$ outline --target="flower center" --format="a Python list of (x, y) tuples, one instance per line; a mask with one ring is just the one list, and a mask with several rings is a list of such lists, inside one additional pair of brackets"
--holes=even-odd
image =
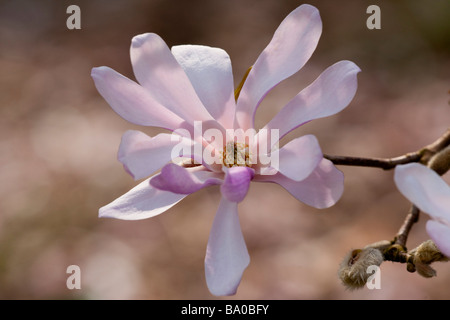
[(246, 144), (235, 142), (230, 141), (225, 145), (223, 152), (223, 165), (230, 168), (236, 166), (242, 166), (251, 167), (252, 163), (251, 160), (251, 156), (248, 144)]

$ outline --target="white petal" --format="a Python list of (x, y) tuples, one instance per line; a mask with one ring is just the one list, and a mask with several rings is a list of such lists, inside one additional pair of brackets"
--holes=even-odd
[(124, 166), (129, 173), (137, 180), (149, 176), (169, 162), (180, 156), (187, 157), (192, 157), (201, 163), (201, 154), (196, 156), (194, 153), (193, 141), (189, 139), (176, 135), (162, 133), (152, 138), (139, 131), (129, 130), (123, 135), (118, 154), (118, 159)]
[(227, 200), (238, 203), (243, 201), (248, 192), (251, 180), (254, 176), (254, 170), (247, 167), (236, 166), (229, 168), (224, 168), (225, 173), (225, 177), (220, 189), (222, 194)]
[(185, 120), (181, 118), (166, 108), (153, 98), (144, 88), (133, 81), (127, 78), (108, 67), (99, 67), (92, 69), (91, 75), (95, 83), (96, 88), (103, 97), (113, 109), (117, 113), (126, 120), (138, 125), (149, 126), (155, 126), (173, 130), (184, 127)]
[(164, 190), (180, 194), (190, 194), (208, 186), (221, 184), (223, 181), (223, 173), (218, 173), (207, 170), (202, 166), (190, 168), (185, 168), (175, 164), (170, 163), (162, 168), (161, 173), (153, 177), (149, 184), (160, 190)]
[(429, 235), (436, 245), (441, 252), (446, 256), (450, 258), (450, 226), (439, 222), (434, 220), (429, 220), (426, 224), (426, 229)]
[(395, 168), (395, 172), (394, 179), (397, 186), (401, 193), (421, 210), (429, 215), (434, 219), (441, 219), (450, 221), (450, 188), (440, 176), (434, 171), (425, 166), (418, 163), (411, 163), (404, 165), (400, 165)]
[(207, 284), (211, 293), (218, 296), (231, 295), (235, 294), (242, 277), (244, 271), (248, 266), (250, 259), (240, 225), (237, 208), (237, 203), (230, 202), (222, 197), (218, 210), (214, 219), (209, 238), (205, 260), (205, 271)]
[(154, 98), (171, 111), (192, 124), (195, 121), (201, 121), (212, 120), (210, 115), (201, 102), (187, 76), (172, 54), (165, 42), (158, 35), (151, 33), (147, 33), (133, 37), (130, 50), (130, 54), (135, 75), (140, 84), (147, 89)]
[(248, 76), (244, 84), (237, 102), (237, 108), (236, 119), (239, 127), (245, 130), (253, 127), (254, 115), (258, 106), (268, 91), (278, 84), (278, 83), (296, 73), (307, 62), (317, 46), (322, 30), (322, 24), (318, 10), (313, 6), (304, 4), (292, 11), (282, 22), (275, 32), (271, 41), (258, 58)]
[(172, 52), (178, 63), (182, 66), (200, 99), (213, 118), (217, 120), (226, 128), (232, 128), (235, 110), (234, 89), (233, 77), (231, 63), (230, 59), (227, 53), (222, 49), (196, 45), (182, 45), (172, 47)]
[(279, 173), (272, 175), (259, 175), (255, 176), (254, 181), (265, 182), (273, 182), (279, 184), (298, 200), (313, 207), (320, 209), (329, 207), (333, 205), (339, 200), (343, 193), (344, 185), (344, 174), (339, 170), (327, 159), (322, 159), (318, 166), (315, 169), (307, 178), (301, 181), (294, 181)]
[(166, 191), (162, 191), (152, 187), (149, 182), (148, 178), (126, 193), (107, 205), (99, 209), (99, 217), (122, 219), (123, 220), (138, 220), (150, 218), (166, 211), (188, 195), (174, 193)]
[(294, 139), (278, 150), (274, 153), (278, 153), (279, 161), (278, 171), (290, 179), (297, 181), (301, 181), (308, 177), (317, 166), (323, 158), (322, 152), (316, 137), (313, 135), (307, 135)]
[(360, 71), (359, 67), (350, 61), (340, 61), (329, 67), (310, 85), (304, 89), (287, 104), (264, 128), (268, 133), (272, 129), (279, 129), (279, 139), (294, 129), (312, 120), (329, 116), (337, 113), (344, 109), (352, 101), (357, 89), (357, 75)]

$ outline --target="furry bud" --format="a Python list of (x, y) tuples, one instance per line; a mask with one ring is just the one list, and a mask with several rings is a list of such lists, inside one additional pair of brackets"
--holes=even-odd
[(412, 262), (415, 266), (415, 270), (422, 276), (428, 278), (436, 276), (436, 272), (430, 265), (431, 263), (440, 261), (442, 262), (450, 260), (442, 254), (437, 247), (433, 241), (427, 240), (421, 244), (416, 248), (410, 251), (409, 254), (413, 256)]
[(356, 249), (349, 252), (342, 261), (339, 268), (338, 275), (342, 282), (347, 288), (352, 290), (364, 287), (368, 279), (373, 274), (367, 271), (369, 266), (380, 266), (384, 259), (383, 255), (379, 249), (368, 246), (362, 249)]

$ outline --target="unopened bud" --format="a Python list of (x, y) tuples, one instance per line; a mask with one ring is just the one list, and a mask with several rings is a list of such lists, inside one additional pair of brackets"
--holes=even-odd
[(440, 261), (441, 262), (448, 261), (449, 259), (441, 253), (433, 241), (427, 240), (421, 244), (416, 248), (410, 251), (409, 254), (413, 256), (412, 262), (415, 266), (415, 270), (422, 276), (428, 278), (436, 276), (436, 272), (430, 265), (431, 263)]
[(356, 249), (349, 252), (340, 264), (338, 275), (344, 285), (351, 290), (362, 288), (367, 283), (368, 278), (373, 274), (367, 271), (369, 266), (380, 266), (384, 259), (382, 252), (378, 248), (366, 247), (362, 249)]
[(442, 175), (446, 173), (450, 168), (450, 145), (445, 148), (437, 153), (429, 160), (428, 165), (431, 169), (435, 171), (440, 175)]

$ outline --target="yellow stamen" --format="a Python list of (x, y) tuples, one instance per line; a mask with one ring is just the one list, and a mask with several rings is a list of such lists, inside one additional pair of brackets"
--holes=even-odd
[(230, 168), (234, 166), (245, 166), (249, 167), (252, 165), (251, 160), (250, 153), (248, 145), (240, 143), (228, 142), (223, 151), (223, 163), (225, 166)]

